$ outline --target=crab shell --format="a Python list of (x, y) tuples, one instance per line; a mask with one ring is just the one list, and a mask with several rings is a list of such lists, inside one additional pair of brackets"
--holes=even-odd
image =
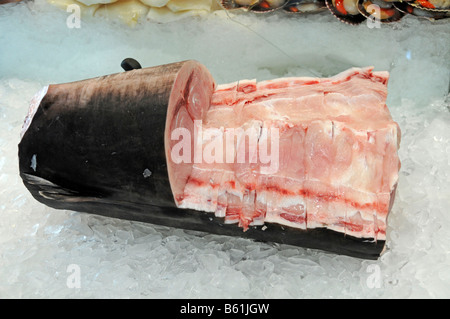
[[(398, 21), (406, 14), (399, 10), (390, 2), (386, 2), (382, 0), (358, 0), (358, 9), (361, 14), (367, 18), (373, 17), (383, 23), (386, 23)], [(372, 7), (376, 5), (378, 7)]]
[(220, 0), (219, 3), (221, 7), (227, 10), (238, 9), (242, 9), (247, 11), (251, 11), (257, 13), (265, 13), (272, 12), (276, 10), (280, 9), (290, 1), (288, 0)]
[(366, 17), (361, 14), (358, 10), (358, 0), (326, 0), (325, 2), (327, 7), (332, 14), (339, 20), (347, 24), (353, 25), (357, 25), (361, 23), (366, 20)]
[(439, 12), (450, 12), (450, 0), (416, 0), (412, 2), (411, 1), (411, 6), (425, 10)]
[(448, 11), (436, 10), (432, 10), (421, 7), (416, 6), (412, 6), (411, 3), (401, 2), (397, 2), (393, 4), (399, 11), (419, 17), (425, 18), (430, 20), (434, 20), (448, 18), (450, 17), (450, 12)]
[(283, 10), (289, 13), (299, 14), (300, 13), (304, 14), (305, 13), (314, 13), (321, 12), (327, 9), (326, 5), (324, 0), (293, 0), (295, 1), (290, 0), (283, 8)]

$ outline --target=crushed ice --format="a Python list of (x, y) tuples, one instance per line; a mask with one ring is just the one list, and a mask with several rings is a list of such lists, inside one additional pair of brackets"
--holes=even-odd
[(30, 167), (36, 172), (37, 160), (37, 158), (36, 154), (34, 154), (31, 159), (31, 163)]
[(152, 174), (152, 172), (148, 169), (146, 168), (143, 173), (144, 178), (147, 178), (151, 176)]
[[(450, 23), (429, 21), (406, 17), (398, 24), (371, 30), (364, 25), (352, 27), (339, 23), (329, 14), (283, 18), (279, 15), (240, 15), (216, 13), (200, 19), (188, 19), (169, 24), (148, 23), (138, 26), (132, 31), (116, 23), (105, 21), (83, 21), (81, 29), (68, 29), (65, 24), (67, 15), (59, 10), (35, 2), (0, 6), (0, 42), (4, 44), (0, 58), (0, 213), (0, 297), (30, 297), (219, 298), (273, 298), (336, 297), (353, 298), (450, 297), (450, 213), (450, 121), (448, 91), (450, 72)], [(388, 106), (403, 132), (400, 153), (402, 161), (397, 197), (389, 219), (387, 250), (378, 261), (367, 261), (313, 250), (169, 228), (67, 211), (56, 211), (35, 201), (22, 184), (18, 172), (17, 145), (30, 100), (41, 88), (50, 83), (67, 82), (121, 71), (119, 62), (131, 55), (145, 67), (193, 58), (206, 65), (218, 83), (227, 83), (246, 78), (268, 79), (283, 76), (329, 76), (352, 66), (374, 65), (376, 70), (390, 70)], [(80, 288), (68, 285), (73, 265), (79, 266)]]

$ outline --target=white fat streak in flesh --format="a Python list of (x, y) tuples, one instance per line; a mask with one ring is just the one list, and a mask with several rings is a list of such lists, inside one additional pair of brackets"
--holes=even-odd
[[(193, 187), (191, 192), (189, 187), (185, 192), (186, 198), (180, 203), (180, 208), (188, 208), (217, 213), (217, 198), (222, 195), (227, 194), (233, 195), (237, 197), (242, 201), (244, 196), (244, 188), (238, 181), (234, 180), (236, 184), (236, 188), (227, 188), (223, 186), (219, 186), (218, 195), (214, 200), (211, 195), (213, 191), (211, 185), (197, 186)], [(376, 210), (370, 209), (359, 209), (348, 207), (345, 213), (339, 214), (345, 221), (357, 215), (361, 220), (371, 222), (376, 214)], [(267, 222), (275, 222), (283, 224), (283, 221), (289, 222), (289, 226), (302, 228), (301, 224), (288, 221), (279, 217), (273, 217), (280, 214), (270, 214), (270, 203), (266, 196), (269, 192), (264, 190), (257, 193), (257, 201), (264, 205), (269, 205), (268, 213), (265, 220)], [(277, 196), (277, 194), (272, 194), (277, 197), (277, 209), (281, 209), (300, 204), (306, 206), (306, 198), (300, 195), (289, 195)], [(369, 192), (359, 192), (359, 204), (373, 204), (375, 199), (373, 193)], [(204, 171), (206, 173), (224, 173), (233, 174), (232, 171), (220, 169), (207, 169), (195, 167), (196, 170)], [(308, 228), (324, 227), (325, 225), (320, 222), (314, 222), (310, 220), (308, 223)], [(284, 176), (284, 178), (301, 182), (301, 180)], [(328, 225), (333, 229), (340, 229), (340, 226), (332, 225)], [(379, 218), (380, 223), (386, 223), (385, 218)], [(223, 212), (216, 217), (225, 217)], [(355, 233), (350, 234), (355, 235)]]

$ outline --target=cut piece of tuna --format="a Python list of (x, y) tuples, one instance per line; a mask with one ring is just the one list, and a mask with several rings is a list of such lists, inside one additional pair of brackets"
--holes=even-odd
[(288, 78), (259, 82), (247, 80), (216, 86), (208, 70), (198, 62), (186, 61), (177, 63), (135, 70), (71, 83), (50, 85), (41, 90), (33, 99), (21, 133), (19, 148), (20, 173), (25, 185), (35, 198), (48, 206), (189, 229), (315, 248), (362, 258), (376, 259), (384, 248), (388, 215), (393, 203), (400, 165), (397, 153), (401, 131), (392, 119), (386, 106), (388, 73), (373, 72), (371, 68), (352, 69), (330, 78)]

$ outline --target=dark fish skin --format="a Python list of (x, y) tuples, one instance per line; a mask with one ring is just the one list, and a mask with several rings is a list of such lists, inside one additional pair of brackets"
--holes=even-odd
[[(183, 63), (179, 63), (158, 67), (126, 72), (67, 84), (50, 85), (48, 90), (19, 145), (19, 162), (21, 174), (35, 175), (86, 197), (113, 198), (119, 201), (132, 202), (144, 202), (162, 207), (175, 207), (169, 183), (164, 150), (164, 131), (168, 100), (177, 74)], [(36, 155), (36, 172), (30, 165), (32, 156)], [(150, 178), (145, 178), (142, 173), (147, 169), (152, 173)]]
[(384, 241), (375, 241), (370, 238), (357, 238), (326, 229), (312, 229), (304, 230), (273, 224), (251, 227), (245, 232), (235, 224), (225, 224), (223, 218), (217, 218), (211, 213), (176, 208), (169, 180), (165, 153), (164, 136), (169, 99), (180, 70), (197, 62), (185, 61), (166, 65), (129, 71), (71, 83), (50, 85), (19, 145), (19, 170), (24, 184), (36, 200), (55, 209), (70, 210), (185, 229), (252, 239), (265, 242), (273, 242), (323, 250), (365, 259), (377, 259), (384, 248)]

